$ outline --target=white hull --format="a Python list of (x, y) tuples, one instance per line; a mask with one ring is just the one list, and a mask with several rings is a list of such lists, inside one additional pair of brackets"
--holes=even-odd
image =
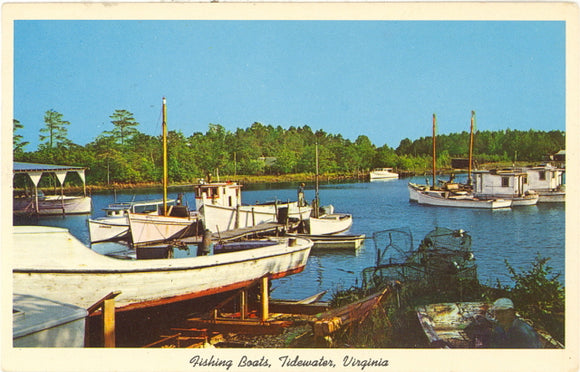
[(277, 222), (278, 217), (277, 213), (280, 208), (289, 207), (288, 217), (305, 220), (309, 218), (312, 208), (308, 206), (299, 207), (297, 202), (283, 203), (275, 205), (253, 205), (249, 206), (243, 205), (237, 208), (214, 205), (208, 203), (204, 204), (200, 211), (203, 216), (206, 228), (213, 232), (231, 230), (237, 228), (244, 228), (270, 222)]
[(131, 237), (131, 241), (134, 246), (161, 242), (182, 237), (181, 234), (190, 226), (198, 221), (198, 218), (194, 216), (190, 217), (178, 217), (128, 213), (129, 225), (129, 229)]
[(565, 201), (565, 191), (538, 191), (539, 197), (538, 203), (564, 203)]
[(488, 200), (482, 200), (467, 196), (451, 197), (446, 197), (442, 196), (442, 192), (434, 191), (425, 191), (416, 193), (418, 203), (423, 205), (438, 206), (450, 207), (469, 208), (490, 209), (510, 208), (512, 203), (511, 200), (500, 199)]
[(14, 231), (14, 246), (20, 247), (14, 253), (13, 278), (14, 292), (24, 292), (34, 295), (87, 308), (112, 291), (122, 291), (115, 299), (116, 308), (126, 310), (164, 304), (232, 290), (243, 287), (263, 277), (274, 279), (302, 271), (307, 261), (312, 245), (310, 240), (298, 238), (291, 245), (289, 239), (280, 239), (275, 245), (242, 251), (179, 259), (121, 260), (100, 255), (82, 244), (65, 229), (34, 226), (15, 226)]
[(90, 239), (91, 243), (95, 243), (115, 240), (126, 239), (129, 233), (129, 222), (128, 217), (124, 216), (123, 217), (113, 218), (105, 218), (89, 219), (88, 222)]
[(412, 183), (408, 183), (409, 195), (409, 200), (414, 202), (418, 202), (418, 194), (426, 189), (426, 188), (427, 187)]
[[(68, 214), (86, 214), (91, 213), (91, 197), (79, 196), (65, 196), (63, 197), (50, 195), (52, 196), (46, 196), (38, 202), (38, 215), (46, 216)], [(28, 198), (15, 198), (13, 202), (13, 212), (17, 214), (22, 213), (36, 213), (35, 200)]]
[(378, 180), (382, 180), (395, 179), (399, 178), (399, 174), (391, 171), (393, 169), (389, 168), (389, 170), (375, 170), (371, 171), (369, 175), (371, 181)]
[(322, 215), (318, 218), (310, 217), (307, 221), (309, 228), (309, 233), (312, 235), (324, 235), (335, 234), (343, 232), (349, 230), (352, 225), (352, 215), (348, 214), (335, 213), (333, 214), (328, 214)]

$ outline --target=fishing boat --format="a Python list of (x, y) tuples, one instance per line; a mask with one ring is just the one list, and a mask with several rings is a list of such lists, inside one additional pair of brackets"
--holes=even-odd
[(194, 233), (199, 234), (203, 231), (199, 228), (201, 221), (201, 217), (197, 211), (190, 211), (188, 207), (184, 205), (169, 205), (167, 197), (168, 179), (168, 168), (167, 164), (168, 160), (167, 149), (167, 115), (166, 100), (164, 96), (162, 100), (162, 132), (163, 154), (163, 195), (162, 204), (157, 215), (145, 213), (134, 213), (130, 211), (127, 214), (129, 222), (130, 242), (136, 248), (167, 241), (177, 238), (183, 238), (189, 236)]
[(518, 206), (528, 206), (538, 204), (539, 196), (536, 192), (529, 187), (527, 173), (513, 169), (495, 169), (489, 170), (474, 171), (475, 178), (474, 185), (474, 195), (479, 198), (484, 199), (488, 199), (499, 198), (511, 200), (513, 207)]
[(255, 246), (248, 242), (239, 250), (186, 258), (137, 260), (117, 259), (101, 255), (82, 244), (67, 229), (42, 226), (15, 226), (13, 232), (14, 247), (18, 247), (13, 256), (13, 293), (24, 293), (78, 306), (87, 309), (108, 293), (116, 291), (122, 292), (115, 298), (116, 311), (124, 311), (167, 304), (242, 288), (261, 278), (275, 279), (300, 272), (304, 269), (313, 243), (309, 239), (297, 238), (273, 238), (266, 242), (260, 241)]
[[(490, 311), (491, 306), (484, 302), (457, 302), (455, 303), (442, 303), (417, 306), (416, 313), (423, 331), (432, 346), (443, 348), (480, 348), (489, 347), (488, 340), (492, 325), (494, 321)], [(539, 336), (543, 348), (562, 349), (563, 345), (541, 329), (535, 328)], [(531, 326), (532, 324), (523, 319)]]
[(565, 170), (554, 166), (550, 164), (542, 164), (542, 165), (531, 167), (522, 167), (520, 170), (526, 173), (528, 177), (528, 182), (529, 188), (535, 191), (539, 195), (538, 203), (561, 203), (565, 202), (566, 189), (564, 180)]
[(399, 178), (399, 174), (395, 172), (393, 172), (393, 168), (375, 168), (374, 170), (369, 173), (370, 181), (395, 179)]
[(335, 213), (332, 205), (320, 207), (319, 188), (319, 177), (318, 144), (316, 144), (316, 157), (315, 196), (312, 212), (310, 218), (306, 222), (306, 232), (311, 235), (329, 235), (342, 233), (348, 231), (351, 227), (353, 222), (352, 215), (347, 213)]
[(86, 309), (73, 305), (50, 300), (36, 296), (18, 293), (13, 293), (13, 302), (12, 318), (13, 330), (13, 348), (36, 347), (84, 347), (86, 319), (88, 314)]
[(276, 222), (284, 223), (284, 219), (293, 219), (297, 221), (302, 221), (308, 219), (312, 211), (312, 207), (300, 204), (296, 201), (277, 201), (258, 203), (252, 205), (242, 204), (241, 190), (242, 186), (234, 182), (213, 182), (211, 183), (201, 183), (194, 186), (197, 211), (202, 215), (206, 228), (214, 232), (221, 232), (234, 229), (250, 227), (265, 223)]
[[(53, 165), (18, 162), (13, 162), (13, 169), (14, 178), (26, 175), (26, 181), (32, 181), (33, 186), (31, 191), (27, 189), (14, 191), (13, 210), (14, 215), (28, 215), (47, 216), (73, 214), (87, 214), (91, 212), (91, 197), (86, 195), (85, 170), (87, 168), (62, 165)], [(68, 174), (77, 174), (82, 181), (83, 185), (83, 195), (79, 196), (69, 195), (64, 195), (64, 183)], [(48, 195), (38, 188), (39, 183), (43, 175), (55, 176), (60, 184), (60, 194)]]
[(440, 187), (437, 182), (436, 177), (436, 115), (433, 113), (433, 133), (432, 137), (433, 147), (433, 175), (432, 186), (426, 185), (419, 185), (412, 183), (408, 183), (409, 197), (410, 201), (415, 201), (422, 205), (467, 208), (492, 209), (510, 208), (513, 201), (500, 198), (490, 197), (484, 198), (476, 197), (473, 192), (472, 168), (473, 134), (474, 130), (475, 112), (472, 110), (471, 121), (470, 141), (469, 152), (468, 179), (467, 184), (463, 185), (452, 181), (446, 182)]
[[(134, 213), (154, 215), (158, 215), (163, 204), (163, 200), (148, 200), (144, 201), (118, 202), (109, 204), (104, 210), (105, 216), (88, 220), (89, 234), (91, 244), (95, 243), (120, 240), (125, 240), (129, 238), (129, 227), (130, 229), (128, 214)], [(176, 205), (176, 200), (172, 199), (167, 201), (168, 206)]]

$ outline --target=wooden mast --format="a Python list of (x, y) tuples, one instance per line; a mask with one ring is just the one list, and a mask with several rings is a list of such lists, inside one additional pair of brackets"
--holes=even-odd
[(167, 158), (167, 134), (166, 111), (166, 100), (163, 96), (162, 107), (162, 112), (163, 116), (162, 123), (163, 145), (163, 215), (165, 216), (167, 213), (167, 189), (168, 185)]
[(472, 185), (472, 168), (473, 154), (474, 132), (474, 121), (475, 113), (473, 110), (471, 113), (470, 140), (469, 153), (468, 175), (468, 185)]
[(433, 151), (433, 165), (432, 163), (433, 175), (432, 180), (434, 189), (436, 186), (436, 116), (437, 115), (433, 114), (433, 127), (432, 131), (433, 131), (432, 137)]
[(315, 151), (316, 167), (315, 189), (315, 200), (316, 200), (314, 213), (314, 217), (317, 218), (319, 217), (319, 166), (318, 147), (318, 143), (316, 143)]

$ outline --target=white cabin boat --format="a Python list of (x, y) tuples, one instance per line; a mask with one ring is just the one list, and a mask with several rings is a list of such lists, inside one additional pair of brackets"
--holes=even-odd
[(108, 293), (115, 291), (122, 292), (114, 299), (117, 312), (160, 305), (238, 289), (248, 285), (261, 278), (275, 279), (300, 272), (304, 269), (313, 243), (309, 239), (297, 238), (272, 238), (266, 246), (262, 240), (255, 249), (248, 243), (245, 250), (194, 257), (174, 259), (130, 260), (117, 259), (101, 255), (85, 246), (65, 229), (41, 226), (15, 226), (13, 232), (13, 243), (15, 247), (12, 263), (14, 293), (25, 293), (81, 307), (88, 308)]
[(323, 214), (318, 217), (310, 217), (307, 221), (307, 225), (309, 230), (309, 234), (314, 235), (326, 235), (337, 234), (345, 232), (351, 228), (353, 221), (351, 214), (341, 213), (332, 213), (328, 214)]
[[(91, 198), (86, 195), (85, 174), (85, 168), (69, 166), (14, 162), (13, 165), (13, 171), (14, 177), (21, 175), (26, 175), (33, 185), (33, 189), (31, 192), (23, 191), (15, 191), (13, 201), (13, 212), (15, 215), (28, 214), (35, 214), (41, 216), (61, 215), (72, 214), (87, 214), (91, 212)], [(69, 173), (77, 174), (83, 182), (83, 196), (76, 196), (64, 195), (64, 183), (66, 178)], [(46, 174), (53, 174), (58, 180), (60, 184), (60, 195), (45, 195), (38, 187), (41, 177)]]
[(395, 172), (393, 172), (393, 168), (375, 168), (374, 170), (370, 172), (369, 176), (371, 181), (378, 180), (382, 180), (395, 179), (399, 178), (399, 174)]
[(565, 170), (560, 168), (555, 167), (549, 164), (546, 164), (534, 167), (527, 167), (521, 168), (521, 171), (527, 173), (528, 177), (528, 183), (529, 189), (534, 190), (539, 196), (539, 203), (565, 202), (565, 184), (564, 180)]
[(22, 294), (14, 293), (13, 298), (12, 322), (13, 326), (13, 348), (34, 347), (84, 347), (86, 319), (88, 314), (86, 309), (74, 305), (62, 303), (35, 296)]
[[(137, 213), (153, 215), (159, 215), (159, 210), (163, 205), (163, 200), (148, 200), (144, 201), (119, 202), (110, 204), (104, 209), (106, 216), (88, 220), (90, 243), (94, 243), (118, 240), (125, 240), (129, 238), (129, 224), (128, 213)], [(176, 205), (176, 200), (167, 200), (167, 206), (172, 206)]]
[(474, 189), (474, 196), (481, 199), (488, 199), (499, 198), (512, 200), (512, 206), (527, 206), (536, 204), (539, 198), (537, 193), (529, 187), (528, 176), (526, 172), (508, 169), (504, 170), (488, 170), (474, 171), (475, 180)]
[(307, 205), (300, 205), (297, 201), (291, 202), (283, 202), (279, 201), (252, 205), (242, 205), (241, 190), (242, 186), (234, 182), (216, 182), (195, 185), (196, 208), (203, 217), (205, 227), (213, 232), (249, 227), (268, 222), (276, 222), (286, 217), (298, 220), (305, 220), (309, 218), (312, 208)]
[(134, 247), (138, 247), (146, 245), (165, 242), (170, 240), (183, 238), (195, 235), (201, 235), (203, 231), (198, 225), (202, 217), (196, 211), (188, 211), (186, 207), (181, 207), (185, 215), (161, 215), (157, 214), (151, 215), (150, 214), (128, 213), (129, 227), (131, 243)]

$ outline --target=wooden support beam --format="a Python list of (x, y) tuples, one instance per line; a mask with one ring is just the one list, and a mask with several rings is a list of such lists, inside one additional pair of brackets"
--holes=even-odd
[(268, 283), (269, 283), (268, 277), (263, 277), (261, 280), (261, 303), (262, 307), (261, 320), (264, 322), (268, 320), (269, 316), (269, 287)]
[(104, 340), (104, 347), (115, 347), (115, 302), (114, 298), (104, 300), (103, 305), (103, 318)]
[(240, 315), (242, 320), (247, 318), (247, 291), (245, 288), (241, 290), (240, 295)]

